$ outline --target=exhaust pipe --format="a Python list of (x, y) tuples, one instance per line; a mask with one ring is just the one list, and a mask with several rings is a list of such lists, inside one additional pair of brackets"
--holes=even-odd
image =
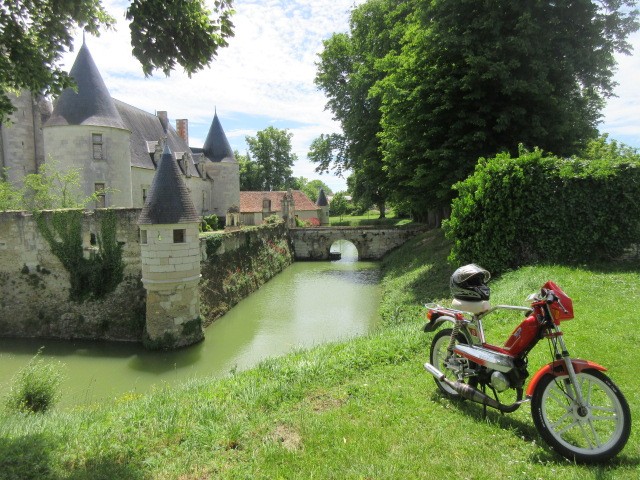
[(423, 367), (439, 381), (444, 383), (461, 395), (462, 397), (477, 403), (489, 406), (505, 413), (510, 413), (515, 411), (523, 402), (519, 401), (511, 405), (505, 405), (490, 397), (484, 393), (464, 383), (457, 381), (452, 381), (446, 378), (445, 374), (429, 363), (425, 363)]

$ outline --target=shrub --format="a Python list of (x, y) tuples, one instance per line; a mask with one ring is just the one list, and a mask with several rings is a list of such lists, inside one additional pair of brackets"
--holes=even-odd
[(278, 214), (273, 214), (263, 219), (263, 224), (268, 224), (270, 225), (279, 223), (283, 221), (280, 216), (276, 215)]
[(209, 216), (204, 216), (201, 222), (200, 227), (200, 232), (207, 232), (214, 231), (219, 229), (219, 217), (216, 215), (207, 215)]
[(17, 373), (13, 380), (6, 402), (8, 408), (12, 411), (30, 413), (43, 413), (50, 409), (58, 399), (60, 393), (59, 388), (63, 378), (62, 369), (63, 365), (59, 362), (47, 362), (39, 358), (40, 350), (21, 371)]
[(465, 180), (455, 185), (460, 195), (453, 201), (451, 218), (443, 224), (447, 237), (454, 242), (450, 258), (455, 264), (478, 263), (496, 273), (523, 265), (544, 262), (576, 263), (615, 258), (640, 238), (640, 158), (634, 151), (624, 147), (591, 145), (585, 158), (563, 159), (544, 154), (541, 150), (527, 151), (522, 149), (516, 159), (505, 153), (490, 159), (480, 159), (473, 174)]

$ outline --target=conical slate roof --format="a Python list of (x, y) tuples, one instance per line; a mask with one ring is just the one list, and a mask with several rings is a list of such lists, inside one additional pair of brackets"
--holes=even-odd
[(235, 157), (230, 145), (219, 120), (216, 112), (204, 144), (203, 149), (205, 157), (214, 162), (232, 161), (236, 161)]
[(165, 146), (162, 156), (151, 185), (148, 197), (138, 220), (138, 224), (163, 224), (198, 223), (200, 220), (176, 162), (173, 158), (168, 146)]
[(318, 206), (323, 207), (328, 205), (328, 202), (324, 191), (322, 187), (319, 192), (318, 198), (316, 202), (317, 207)]
[(91, 55), (87, 46), (83, 42), (69, 75), (74, 79), (77, 85), (77, 92), (72, 88), (65, 89), (57, 100), (52, 115), (44, 126), (69, 125), (82, 125), (105, 126), (126, 129), (106, 86)]

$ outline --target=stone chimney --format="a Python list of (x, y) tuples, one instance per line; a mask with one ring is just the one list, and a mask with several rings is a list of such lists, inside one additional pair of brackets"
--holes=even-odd
[(168, 112), (166, 111), (157, 111), (156, 114), (156, 116), (162, 120), (165, 124), (168, 120)]
[(188, 120), (189, 119), (177, 119), (176, 122), (176, 129), (179, 136), (184, 140), (188, 147), (189, 143)]

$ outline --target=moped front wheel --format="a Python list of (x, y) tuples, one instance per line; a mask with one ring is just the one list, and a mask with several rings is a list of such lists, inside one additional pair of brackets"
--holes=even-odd
[[(451, 355), (447, 352), (453, 330), (451, 329), (443, 329), (436, 334), (432, 341), (430, 353), (430, 363), (444, 373), (447, 378), (452, 381), (458, 381), (458, 377), (453, 370), (455, 364), (457, 363), (461, 366), (467, 364), (467, 360), (455, 354)], [(441, 391), (451, 398), (462, 398), (460, 394), (444, 382), (436, 378), (434, 379), (436, 384)], [(459, 332), (456, 338), (456, 343), (468, 344), (466, 338)], [(477, 383), (473, 377), (469, 383), (473, 386)]]
[(622, 450), (630, 436), (631, 418), (628, 403), (619, 389), (605, 374), (596, 370), (585, 370), (577, 375), (577, 382), (583, 398), (584, 406), (575, 401), (569, 377), (544, 376), (539, 382), (533, 394), (531, 406), (534, 423), (542, 438), (557, 452), (568, 459), (584, 463), (599, 463), (610, 459)]

